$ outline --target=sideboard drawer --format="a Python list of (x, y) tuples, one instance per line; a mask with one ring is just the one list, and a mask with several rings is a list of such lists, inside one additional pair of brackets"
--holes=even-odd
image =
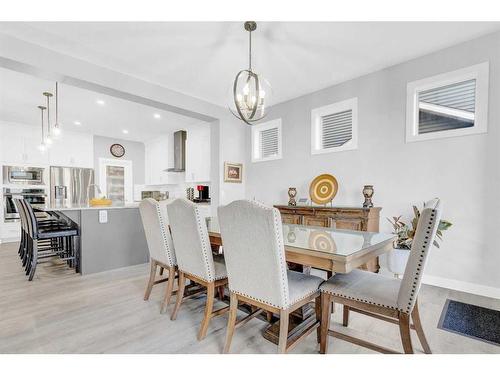
[(301, 224), (301, 215), (287, 214), (283, 214), (281, 215), (282, 221), (283, 223), (288, 224)]
[(303, 225), (309, 226), (330, 227), (330, 218), (326, 217), (308, 216), (304, 216), (303, 219)]
[(362, 220), (339, 219), (338, 219), (337, 220), (333, 220), (333, 225), (331, 226), (337, 229), (353, 230), (357, 230), (359, 231), (363, 230), (363, 225)]

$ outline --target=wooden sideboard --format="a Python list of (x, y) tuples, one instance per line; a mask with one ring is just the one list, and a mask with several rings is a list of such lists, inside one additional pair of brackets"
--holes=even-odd
[[(361, 207), (346, 207), (324, 206), (300, 206), (274, 205), (280, 211), (283, 223), (335, 228), (340, 229), (354, 230), (374, 232), (379, 232), (380, 207), (365, 208)], [(360, 268), (374, 272), (378, 272), (380, 268), (378, 258), (377, 258)]]

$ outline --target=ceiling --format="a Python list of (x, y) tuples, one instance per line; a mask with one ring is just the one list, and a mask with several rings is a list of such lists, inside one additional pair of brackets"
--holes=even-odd
[[(11, 23), (0, 23), (0, 32), (124, 73), (128, 74), (225, 107), (230, 95), (229, 88), (236, 73), (247, 66), (247, 47), (248, 36), (240, 22), (82, 22), (52, 22), (30, 23), (15, 22)], [(253, 36), (253, 60), (254, 70), (264, 75), (273, 86), (274, 92), (272, 104), (280, 102), (426, 54), (500, 29), (499, 22), (315, 22), (261, 22)]]
[[(59, 120), (63, 125), (65, 129), (105, 136), (138, 141), (144, 141), (155, 137), (159, 135), (185, 128), (196, 123), (205, 124), (198, 120), (129, 101), (66, 85), (60, 84), (58, 89), (59, 93)], [(0, 68), (0, 120), (37, 126), (41, 123), (40, 112), (37, 105), (46, 105), (46, 98), (41, 94), (45, 91), (55, 93), (55, 83), (28, 75)], [(51, 116), (55, 114), (52, 99)], [(103, 101), (105, 104), (97, 104), (98, 100)], [(124, 135), (123, 130), (129, 131)], [(74, 124), (79, 121), (80, 125)]]

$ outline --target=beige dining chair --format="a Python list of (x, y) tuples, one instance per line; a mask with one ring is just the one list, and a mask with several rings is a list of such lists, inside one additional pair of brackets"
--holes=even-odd
[[(177, 264), (174, 247), (168, 225), (168, 219), (165, 205), (166, 201), (161, 203), (148, 197), (139, 203), (139, 209), (145, 233), (150, 257), (150, 275), (144, 297), (144, 300), (148, 300), (150, 296), (153, 286), (160, 283), (167, 282), (165, 294), (161, 307), (161, 312), (164, 312), (167, 308), (173, 293), (174, 284), (177, 270)], [(164, 269), (168, 269), (168, 277), (157, 279), (157, 270), (159, 266), (161, 277)]]
[[(280, 320), (280, 328), (278, 348), (279, 354), (291, 349), (310, 333), (319, 327), (320, 304), (318, 287), (324, 280), (318, 277), (288, 270), (286, 263), (280, 212), (275, 208), (265, 206), (253, 201), (240, 200), (218, 208), (218, 216), (228, 274), (230, 295), (230, 309), (226, 340), (224, 348), (225, 353), (229, 352), (234, 330), (263, 311), (279, 314)], [(298, 339), (288, 343), (289, 313), (311, 302), (316, 302), (316, 322), (306, 330), (305, 334)], [(259, 308), (254, 313), (236, 322), (238, 306), (238, 301)]]
[(227, 273), (223, 255), (213, 255), (210, 243), (206, 222), (200, 214), (197, 205), (185, 199), (177, 199), (167, 206), (174, 245), (178, 262), (179, 286), (176, 303), (170, 319), (175, 320), (181, 304), (184, 298), (185, 284), (185, 278), (206, 288), (206, 301), (204, 317), (198, 335), (198, 340), (202, 340), (206, 335), (211, 318), (222, 314), (228, 311), (228, 307), (213, 311), (215, 289), (227, 285)]
[(336, 274), (321, 286), (321, 329), (320, 352), (326, 353), (328, 345), (328, 335), (345, 340), (370, 349), (384, 353), (396, 353), (395, 351), (339, 332), (330, 330), (330, 309), (332, 301), (344, 305), (343, 316), (343, 325), (348, 326), (350, 310), (359, 313), (388, 322), (398, 324), (403, 348), (405, 353), (414, 353), (410, 332), (410, 328), (415, 330), (425, 353), (431, 354), (431, 350), (424, 333), (418, 309), (418, 294), (420, 289), (422, 277), (430, 249), (434, 241), (438, 227), (442, 211), (439, 199), (434, 199), (425, 204), (420, 216), (404, 274), (402, 280), (387, 277), (366, 271), (354, 270), (347, 274)]

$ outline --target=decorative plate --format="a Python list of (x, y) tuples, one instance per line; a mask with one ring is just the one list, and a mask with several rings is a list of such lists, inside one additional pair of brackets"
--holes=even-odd
[(336, 195), (338, 191), (338, 183), (335, 177), (329, 174), (323, 174), (318, 176), (311, 182), (309, 192), (312, 201), (317, 204), (326, 204), (332, 201)]
[(125, 154), (125, 149), (123, 145), (119, 144), (114, 144), (110, 146), (110, 151), (113, 156), (119, 158), (124, 156)]
[(328, 232), (324, 231), (315, 231), (310, 234), (309, 239), (309, 247), (316, 250), (324, 252), (333, 253), (337, 253), (337, 248), (334, 240)]

